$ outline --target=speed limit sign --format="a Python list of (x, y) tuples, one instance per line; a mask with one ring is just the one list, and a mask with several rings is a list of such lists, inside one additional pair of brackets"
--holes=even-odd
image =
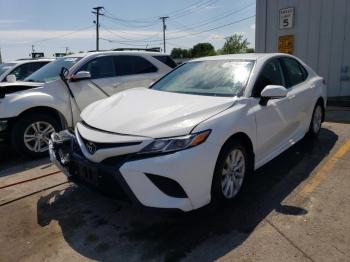
[(292, 28), (293, 26), (294, 8), (292, 7), (290, 8), (281, 9), (279, 12), (280, 18), (280, 29), (285, 29)]

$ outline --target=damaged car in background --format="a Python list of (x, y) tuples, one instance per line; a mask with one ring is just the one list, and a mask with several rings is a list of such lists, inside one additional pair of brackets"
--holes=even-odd
[(110, 96), (122, 90), (135, 87), (147, 87), (153, 82), (176, 66), (175, 62), (167, 55), (152, 51), (102, 51), (75, 54), (60, 58), (43, 67), (29, 76), (22, 82), (9, 83), (0, 85), (0, 141), (11, 145), (20, 154), (33, 157), (40, 157), (48, 154), (49, 137), (54, 132), (66, 128), (73, 127), (80, 119), (80, 112), (91, 103)]
[(322, 78), (300, 60), (290, 55), (278, 54), (239, 54), (196, 59), (181, 65), (155, 83), (148, 89), (133, 89), (124, 91), (105, 99), (90, 104), (81, 114), (81, 120), (76, 126), (74, 131), (67, 130), (52, 134), (50, 142), (50, 155), (52, 160), (71, 180), (81, 182), (103, 190), (106, 186), (114, 192), (121, 192), (137, 203), (150, 207), (178, 209), (188, 211), (199, 208), (211, 202), (231, 201), (239, 195), (247, 177), (260, 167), (290, 147), (307, 134), (317, 136), (320, 130), (324, 115), (326, 103), (326, 87)]

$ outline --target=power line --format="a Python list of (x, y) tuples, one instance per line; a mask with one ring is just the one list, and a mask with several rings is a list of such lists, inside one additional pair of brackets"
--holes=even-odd
[(49, 38), (42, 39), (40, 40), (36, 40), (28, 43), (37, 43), (47, 41), (53, 40), (55, 39), (64, 37), (70, 35), (74, 34), (81, 31), (89, 29), (93, 27), (93, 25), (86, 27), (75, 30), (64, 34)]
[[(234, 9), (228, 12), (226, 12), (221, 15), (217, 16), (212, 19), (207, 20), (203, 20), (204, 23), (198, 23), (193, 26), (186, 26), (182, 25), (182, 27), (186, 29), (188, 31), (213, 23), (228, 17), (232, 15), (236, 14), (256, 4), (253, 2), (239, 9)], [(170, 20), (181, 25), (182, 24), (173, 19)], [(171, 33), (169, 34), (174, 34), (182, 31), (179, 30)]]
[[(159, 36), (160, 32), (157, 33), (146, 38), (139, 39), (135, 39), (127, 38), (111, 30), (100, 24), (100, 28), (101, 27), (105, 30), (111, 34), (125, 40), (121, 40), (120, 42), (133, 42), (137, 41), (148, 42), (146, 41), (151, 40), (155, 38), (153, 37)], [(128, 33), (129, 32), (119, 31), (120, 32)], [(135, 35), (140, 35), (138, 34), (137, 34)]]

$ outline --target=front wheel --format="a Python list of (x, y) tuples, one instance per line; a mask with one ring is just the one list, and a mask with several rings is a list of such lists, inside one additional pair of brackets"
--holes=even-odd
[(47, 155), (49, 143), (50, 136), (52, 133), (60, 130), (60, 125), (57, 120), (50, 116), (42, 114), (36, 113), (26, 115), (19, 119), (15, 124), (13, 128), (12, 135), (12, 144), (17, 152), (23, 155), (33, 157), (41, 157)]
[(226, 202), (231, 201), (237, 197), (241, 191), (241, 190), (248, 175), (252, 170), (251, 165), (251, 158), (250, 153), (245, 146), (237, 141), (232, 141), (225, 145), (221, 151), (219, 156), (217, 162), (214, 173), (212, 184), (212, 196), (213, 202)]

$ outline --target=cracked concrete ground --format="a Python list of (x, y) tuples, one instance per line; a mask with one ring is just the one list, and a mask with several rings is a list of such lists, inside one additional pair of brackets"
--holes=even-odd
[[(327, 123), (323, 125), (320, 137), (314, 141), (304, 139), (274, 160), (257, 171), (255, 176), (249, 181), (242, 195), (236, 202), (229, 205), (216, 207), (206, 207), (190, 213), (168, 212), (139, 209), (125, 202), (108, 198), (86, 188), (69, 183), (61, 173), (55, 173), (50, 176), (42, 176), (57, 171), (47, 160), (28, 161), (17, 157), (15, 153), (0, 153), (0, 252), (2, 261), (83, 261), (87, 260), (110, 261), (211, 261), (215, 260), (230, 261), (350, 261), (350, 124)], [(9, 186), (25, 179), (29, 182)]]

